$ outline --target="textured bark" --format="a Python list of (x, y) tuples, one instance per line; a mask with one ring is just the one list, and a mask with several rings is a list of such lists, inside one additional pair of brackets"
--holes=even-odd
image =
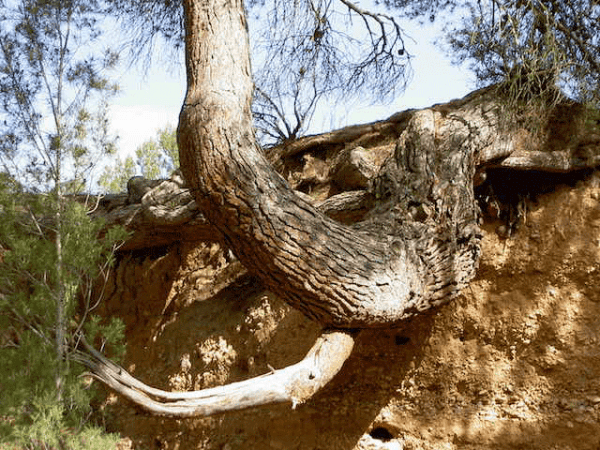
[[(546, 146), (523, 138), (524, 129), (516, 126), (511, 128), (501, 127), (498, 123), (498, 102), (489, 88), (472, 93), (463, 99), (418, 111), (412, 110), (399, 113), (385, 120), (363, 125), (352, 126), (320, 135), (305, 137), (268, 150), (269, 157), (281, 171), (289, 171), (288, 165), (296, 158), (316, 152), (325, 152), (335, 155), (329, 165), (334, 167), (338, 153), (364, 145), (369, 154), (373, 146), (380, 147), (399, 138), (416, 115), (426, 110), (439, 114), (437, 123), (446, 122), (444, 135), (437, 134), (438, 143), (452, 136), (454, 127), (458, 130), (466, 122), (478, 138), (472, 145), (476, 169), (474, 184), (478, 185), (485, 181), (486, 170), (499, 168), (525, 171), (532, 170), (555, 173), (568, 173), (600, 166), (600, 135), (597, 130), (585, 131), (567, 130), (568, 142), (558, 146), (551, 138)], [(108, 227), (119, 224), (132, 231), (132, 235), (121, 250), (129, 250), (166, 245), (176, 241), (214, 241), (220, 238), (204, 217), (181, 176), (177, 172), (168, 180), (137, 180), (135, 184), (144, 186), (143, 190), (133, 188), (126, 194), (104, 196), (91, 202), (89, 196), (80, 198), (82, 202), (97, 203), (92, 215), (104, 220)], [(378, 202), (370, 188), (339, 193), (319, 202), (307, 195), (302, 198), (312, 203), (325, 214), (337, 221), (349, 224), (357, 222)], [(298, 180), (295, 175), (287, 178), (297, 184), (311, 184), (305, 169)], [(565, 111), (563, 117), (570, 118), (576, 116), (577, 105), (572, 105), (573, 112)], [(551, 135), (556, 133), (554, 125), (550, 122), (547, 126)], [(342, 186), (342, 191), (352, 187)], [(351, 166), (342, 170), (354, 170)], [(336, 173), (333, 167), (329, 173)], [(333, 181), (329, 177), (325, 183)]]
[[(176, 173), (170, 180), (147, 180), (156, 181), (154, 187), (135, 203), (130, 203), (132, 196), (128, 193), (96, 197), (85, 195), (77, 196), (76, 200), (92, 206), (90, 214), (96, 219), (104, 221), (106, 228), (118, 225), (122, 226), (132, 234), (119, 249), (121, 252), (163, 246), (182, 241), (201, 242), (219, 241), (220, 237), (200, 211), (187, 186), (182, 183), (180, 178)], [(374, 198), (368, 191), (360, 190), (340, 193), (320, 202), (298, 191), (294, 192), (326, 215), (340, 222), (353, 223), (364, 216), (372, 207)]]
[[(453, 160), (433, 157), (415, 176), (423, 201), (441, 202), (437, 210), (433, 209), (430, 222), (444, 221), (436, 225), (407, 221), (404, 206), (398, 210), (395, 196), (386, 203), (384, 212), (372, 216), (368, 223), (359, 228), (343, 226), (324, 215), (293, 191), (268, 163), (255, 141), (251, 124), (250, 103), (252, 95), (247, 33), (242, 3), (222, 5), (217, 2), (186, 2), (185, 6), (188, 91), (181, 114), (178, 132), (181, 167), (199, 208), (244, 265), (262, 280), (267, 288), (312, 318), (327, 326), (351, 328), (387, 326), (451, 297), (473, 275), (477, 257), (476, 217), (472, 191), (466, 184), (460, 191), (467, 197), (460, 205), (471, 204), (467, 217), (457, 217), (465, 212), (454, 207), (455, 199), (445, 206), (446, 191), (427, 189), (433, 178), (420, 179), (435, 174), (445, 183), (455, 179), (468, 180), (473, 176), (472, 156), (458, 148), (452, 150), (461, 160), (447, 169), (439, 165)], [(432, 139), (428, 152), (435, 154), (437, 145)], [(401, 178), (389, 169), (383, 177)], [(416, 235), (421, 237), (418, 246), (413, 242)], [(465, 255), (471, 255), (470, 266)]]

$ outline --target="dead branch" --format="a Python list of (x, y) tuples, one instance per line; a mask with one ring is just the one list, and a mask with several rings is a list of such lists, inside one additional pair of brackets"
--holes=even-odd
[(84, 365), (90, 370), (89, 375), (102, 382), (115, 391), (153, 414), (180, 418), (204, 416), (274, 403), (291, 403), (293, 408), (309, 399), (335, 376), (350, 355), (354, 344), (353, 332), (337, 330), (325, 330), (317, 340), (303, 360), (286, 368), (247, 380), (213, 388), (184, 392), (169, 392), (150, 387), (135, 378), (121, 367), (111, 362), (82, 339), (86, 351), (76, 351), (73, 356), (76, 361)]

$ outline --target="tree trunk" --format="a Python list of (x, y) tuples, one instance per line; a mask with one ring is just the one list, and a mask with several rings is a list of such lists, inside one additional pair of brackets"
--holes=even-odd
[[(433, 116), (423, 118), (418, 126), (425, 127), (432, 141), (422, 148), (398, 148), (394, 162), (379, 179), (379, 195), (388, 199), (367, 222), (355, 228), (343, 226), (324, 215), (297, 195), (270, 166), (254, 139), (250, 106), (252, 91), (248, 38), (242, 2), (197, 1), (184, 1), (188, 90), (180, 117), (178, 133), (181, 168), (200, 210), (244, 265), (262, 280), (267, 288), (310, 317), (326, 326), (353, 328), (387, 326), (452, 297), (473, 275), (478, 253), (476, 215), (470, 180), (473, 174), (472, 156), (459, 146), (448, 155), (440, 155), (434, 140), (435, 125)], [(420, 210), (417, 221), (407, 215), (411, 208)], [(409, 184), (395, 192), (399, 183)]]
[[(474, 276), (480, 253), (479, 212), (473, 189), (476, 167), (482, 179), (486, 167), (515, 167), (563, 172), (598, 165), (597, 134), (588, 136), (592, 143), (579, 139), (587, 131), (563, 132), (569, 144), (560, 149), (528, 145), (521, 130), (499, 126), (500, 111), (489, 88), (447, 105), (402, 113), (386, 121), (365, 126), (374, 134), (392, 128), (397, 139), (395, 149), (363, 192), (343, 192), (315, 208), (305, 196), (298, 195), (271, 167), (255, 140), (250, 109), (252, 90), (248, 40), (242, 0), (228, 2), (184, 0), (188, 89), (181, 113), (178, 134), (181, 166), (189, 191), (173, 178), (140, 197), (141, 205), (129, 205), (112, 215), (115, 221), (127, 222), (138, 228), (151, 223), (152, 232), (138, 237), (138, 243), (157, 231), (167, 241), (185, 230), (187, 238), (196, 230), (198, 239), (217, 239), (226, 243), (249, 272), (259, 277), (265, 287), (325, 327), (323, 335), (300, 363), (270, 374), (219, 388), (187, 393), (169, 393), (148, 387), (93, 351), (74, 353), (74, 357), (90, 369), (93, 376), (153, 413), (175, 416), (205, 415), (275, 402), (298, 403), (308, 398), (335, 375), (351, 352), (355, 328), (385, 327), (453, 299)], [(363, 125), (299, 141), (281, 150), (289, 156), (309, 146), (355, 137), (366, 129)], [(329, 217), (345, 207), (368, 211), (363, 221), (347, 227)]]
[(478, 209), (474, 200), (473, 185), (476, 151), (495, 139), (492, 132), (478, 133), (464, 116), (447, 117), (431, 109), (413, 113), (394, 151), (374, 180), (370, 195), (378, 200), (364, 221), (349, 227), (334, 221), (298, 194), (272, 168), (255, 141), (250, 108), (252, 87), (245, 13), (241, 0), (212, 0), (200, 1), (184, 0), (188, 89), (180, 117), (178, 135), (181, 169), (200, 212), (248, 270), (260, 278), (265, 287), (325, 327), (346, 330), (326, 331), (302, 362), (266, 377), (259, 377), (221, 389), (173, 395), (149, 388), (131, 377), (124, 370), (95, 355), (76, 354), (77, 359), (88, 367), (94, 376), (153, 413), (179, 416), (202, 415), (280, 401), (299, 402), (308, 398), (336, 374), (353, 346), (353, 329), (388, 326), (453, 298), (473, 278), (479, 257)]

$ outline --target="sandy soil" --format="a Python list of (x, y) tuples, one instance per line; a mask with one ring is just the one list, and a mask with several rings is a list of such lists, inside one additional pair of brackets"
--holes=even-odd
[[(600, 205), (600, 175), (596, 174), (572, 186), (564, 185), (527, 203), (520, 229), (506, 240), (498, 235), (499, 222), (488, 218), (484, 225), (483, 256), (477, 278), (458, 300), (405, 324), (401, 328), (361, 332), (353, 354), (334, 381), (310, 401), (292, 410), (289, 405), (277, 405), (202, 419), (177, 420), (153, 417), (110, 393), (101, 406), (108, 429), (122, 434), (121, 449), (306, 449), (473, 450), (477, 449), (596, 450), (600, 448)], [(319, 334), (319, 327), (257, 287), (247, 277), (214, 295), (209, 279), (229, 263), (227, 257), (217, 246), (183, 244), (152, 254), (137, 253), (121, 261), (104, 313), (122, 316), (127, 326), (128, 349), (124, 364), (137, 377), (154, 386), (174, 390), (198, 389), (247, 378), (300, 360)]]

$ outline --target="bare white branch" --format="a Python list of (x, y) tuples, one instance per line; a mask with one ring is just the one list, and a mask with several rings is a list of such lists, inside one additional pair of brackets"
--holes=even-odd
[(89, 375), (104, 383), (115, 391), (153, 414), (175, 417), (190, 417), (205, 416), (263, 405), (277, 403), (291, 403), (293, 407), (306, 401), (331, 380), (339, 371), (351, 352), (354, 344), (354, 337), (351, 332), (336, 330), (325, 330), (303, 360), (286, 368), (247, 380), (205, 390), (184, 392), (169, 392), (153, 388), (141, 382), (119, 366), (111, 362), (82, 339), (87, 352), (78, 351), (72, 356), (75, 360), (85, 365), (90, 371)]

